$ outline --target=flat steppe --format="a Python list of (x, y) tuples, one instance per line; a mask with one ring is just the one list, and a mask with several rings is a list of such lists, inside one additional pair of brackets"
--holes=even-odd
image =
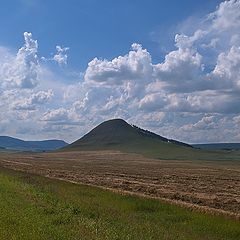
[(163, 160), (147, 158), (140, 155), (123, 153), (116, 151), (76, 151), (72, 152), (34, 153), (0, 152), (0, 166), (8, 168), (42, 175), (47, 177), (97, 186), (110, 189), (125, 194), (134, 194), (156, 198), (175, 204), (177, 204), (201, 211), (228, 216), (239, 219), (240, 217), (240, 161), (220, 161), (216, 160), (212, 161), (194, 160)]

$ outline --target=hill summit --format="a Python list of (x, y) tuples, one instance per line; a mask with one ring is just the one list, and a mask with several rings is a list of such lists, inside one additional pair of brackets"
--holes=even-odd
[(93, 129), (88, 133), (78, 140), (69, 145), (64, 148), (64, 150), (118, 150), (126, 152), (143, 153), (149, 155), (159, 152), (164, 153), (172, 151), (175, 149), (178, 150), (183, 150), (187, 148), (193, 148), (189, 145), (175, 140), (165, 138), (161, 136), (147, 130), (142, 129), (136, 126), (128, 124), (127, 122), (121, 119), (114, 119), (103, 122), (99, 125)]

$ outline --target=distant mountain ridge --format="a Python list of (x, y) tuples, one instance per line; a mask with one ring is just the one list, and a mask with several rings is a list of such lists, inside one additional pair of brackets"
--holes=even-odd
[(53, 140), (33, 141), (26, 141), (19, 139), (7, 136), (0, 136), (0, 148), (5, 149), (13, 150), (30, 151), (49, 151), (58, 149), (68, 145), (65, 141), (61, 140)]
[(207, 144), (194, 144), (191, 146), (198, 148), (208, 150), (240, 150), (240, 143), (209, 143)]
[(185, 155), (187, 151), (193, 149), (191, 145), (181, 142), (163, 137), (147, 130), (142, 129), (134, 125), (130, 125), (125, 121), (121, 119), (113, 119), (104, 122), (100, 124), (78, 140), (67, 146), (62, 149), (64, 151), (78, 151), (85, 150), (89, 151), (94, 150), (119, 150), (125, 152), (130, 152), (143, 154), (149, 156), (164, 156), (168, 157), (171, 156), (171, 153), (179, 153), (179, 157)]

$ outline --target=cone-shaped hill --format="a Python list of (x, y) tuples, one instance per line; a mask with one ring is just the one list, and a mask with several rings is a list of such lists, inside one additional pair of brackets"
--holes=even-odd
[(88, 133), (78, 140), (67, 146), (63, 149), (64, 151), (83, 150), (119, 150), (125, 152), (139, 153), (147, 156), (154, 157), (161, 157), (170, 158), (178, 154), (178, 156), (184, 156), (190, 152), (194, 150), (190, 145), (177, 141), (165, 138), (149, 131), (145, 130), (129, 124), (125, 121), (121, 119), (112, 119), (114, 120), (109, 120), (102, 123), (93, 129)]

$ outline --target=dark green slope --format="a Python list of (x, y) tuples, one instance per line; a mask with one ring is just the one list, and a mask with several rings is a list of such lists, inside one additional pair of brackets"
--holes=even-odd
[(240, 151), (232, 152), (219, 150), (213, 151), (203, 150), (194, 148), (190, 145), (177, 141), (162, 137), (156, 134), (129, 124), (125, 121), (121, 119), (114, 119), (102, 123), (93, 129), (87, 134), (80, 139), (61, 149), (63, 151), (81, 151), (104, 150), (119, 150), (123, 152), (136, 153), (149, 157), (161, 159), (177, 159), (192, 160), (196, 159), (203, 160), (240, 160)]
[(118, 148), (122, 146), (126, 147), (131, 146), (137, 146), (148, 141), (152, 144), (157, 143), (165, 144), (172, 146), (174, 145), (178, 147), (181, 146), (188, 147), (188, 148), (193, 146), (180, 142), (162, 137), (156, 134), (129, 124), (125, 121), (121, 119), (114, 119), (103, 122), (92, 130), (87, 134), (80, 139), (66, 147), (67, 148), (108, 148), (106, 149), (113, 148)]
[(193, 148), (190, 145), (180, 142), (162, 137), (146, 130), (141, 129), (135, 126), (130, 125), (125, 121), (121, 119), (114, 119), (102, 123), (92, 130), (87, 134), (80, 139), (69, 145), (64, 148), (64, 150), (68, 151), (75, 150), (121, 150), (119, 151), (138, 153), (153, 157), (161, 157), (170, 158), (177, 154), (179, 158), (184, 157), (188, 151), (192, 152)]

